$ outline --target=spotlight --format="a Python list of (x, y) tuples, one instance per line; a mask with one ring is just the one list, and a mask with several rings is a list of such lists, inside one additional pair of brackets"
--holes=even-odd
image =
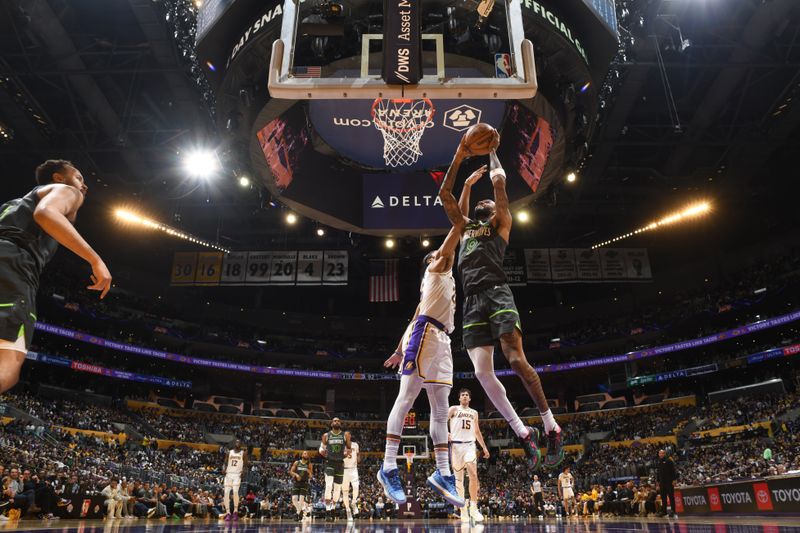
[(385, 241), (385, 247), (389, 249), (393, 249), (395, 245), (395, 243), (394, 239), (388, 238)]
[(285, 219), (287, 224), (292, 225), (294, 225), (297, 221), (297, 216), (293, 213), (288, 213)]
[(206, 66), (213, 72), (217, 71), (216, 70), (216, 68), (214, 64), (209, 60), (210, 61), (206, 61)]
[(575, 172), (569, 172), (566, 177), (567, 182), (572, 183), (573, 183), (577, 180), (577, 176)]
[(587, 82), (586, 84), (581, 87), (580, 91), (581, 93), (585, 93), (589, 88), (591, 84), (591, 82)]
[(430, 246), (430, 242), (429, 239), (423, 239), (422, 241), (422, 245), (424, 248), (428, 248)]
[(219, 169), (219, 162), (218, 158), (214, 152), (209, 150), (197, 150), (187, 154), (184, 159), (184, 169), (191, 175), (200, 178), (208, 178)]
[(241, 176), (238, 181), (239, 185), (244, 188), (246, 188), (250, 186), (251, 182), (248, 176)]
[(323, 237), (325, 234), (325, 230), (322, 228), (318, 228), (316, 231), (316, 232), (319, 237)]
[(517, 214), (517, 220), (520, 222), (525, 223), (529, 221), (530, 219), (530, 215), (527, 211), (523, 210), (524, 211), (519, 211)]

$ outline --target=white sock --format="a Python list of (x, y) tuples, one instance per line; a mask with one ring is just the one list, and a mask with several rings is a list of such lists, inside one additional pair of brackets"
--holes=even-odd
[(442, 476), (448, 476), (452, 475), (451, 473), (449, 461), (449, 451), (446, 449), (435, 449), (435, 455), (436, 465), (439, 472)]
[(398, 440), (386, 438), (385, 453), (383, 465), (383, 470), (386, 472), (397, 469), (397, 454), (399, 447), (400, 441)]
[(477, 511), (477, 502), (473, 500), (470, 500), (470, 508), (472, 509), (476, 509)]
[(543, 421), (545, 431), (549, 433), (551, 430), (559, 431), (560, 429), (550, 409), (549, 409), (544, 413), (540, 413)]

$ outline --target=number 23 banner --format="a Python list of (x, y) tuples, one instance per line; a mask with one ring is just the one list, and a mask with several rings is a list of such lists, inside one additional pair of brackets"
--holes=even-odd
[(195, 286), (276, 285), (348, 285), (348, 251), (250, 251), (225, 254), (218, 252), (175, 252), (171, 274), (171, 285)]

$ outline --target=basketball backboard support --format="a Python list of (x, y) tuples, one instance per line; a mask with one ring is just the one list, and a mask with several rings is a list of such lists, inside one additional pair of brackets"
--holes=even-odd
[(419, 83), (411, 85), (387, 85), (381, 77), (382, 44), (384, 40), (383, 19), (375, 5), (383, 3), (366, 0), (342, 2), (344, 9), (333, 15), (324, 10), (331, 3), (327, 0), (285, 0), (280, 38), (273, 43), (268, 84), (271, 97), (296, 100), (311, 99), (373, 99), (377, 98), (440, 99), (525, 99), (534, 97), (537, 91), (533, 46), (524, 36), (520, 0), (496, 0), (491, 15), (482, 26), (471, 19), (480, 3), (472, 0), (420, 0), (422, 7), (421, 38), (422, 74)]

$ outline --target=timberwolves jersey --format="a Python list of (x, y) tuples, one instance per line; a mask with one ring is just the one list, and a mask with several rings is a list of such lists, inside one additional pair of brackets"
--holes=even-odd
[(466, 226), (461, 239), (458, 262), (458, 268), (465, 294), (472, 295), (496, 285), (503, 285), (507, 283), (506, 275), (502, 267), (507, 243), (488, 222), (476, 221), (470, 221)]
[(327, 454), (328, 452), (327, 460), (337, 462), (344, 460), (345, 442), (345, 436), (344, 431), (340, 431), (338, 434), (332, 431), (328, 432), (327, 447)]
[(33, 218), (34, 211), (39, 201), (38, 192), (42, 187), (36, 187), (23, 197), (12, 200), (0, 206), (0, 238), (11, 242), (27, 252), (31, 257), (35, 266), (35, 272), (26, 273), (37, 286), (39, 276), (45, 265), (52, 257), (59, 244), (43, 230)]
[(451, 271), (443, 273), (435, 273), (426, 269), (421, 286), (421, 292), (419, 314), (427, 316), (436, 320), (442, 324), (449, 335), (454, 329), (454, 319), (456, 298), (455, 281)]
[(475, 429), (477, 418), (477, 411), (470, 408), (465, 408), (458, 404), (455, 414), (450, 420), (450, 432), (452, 441), (463, 443), (475, 441)]

